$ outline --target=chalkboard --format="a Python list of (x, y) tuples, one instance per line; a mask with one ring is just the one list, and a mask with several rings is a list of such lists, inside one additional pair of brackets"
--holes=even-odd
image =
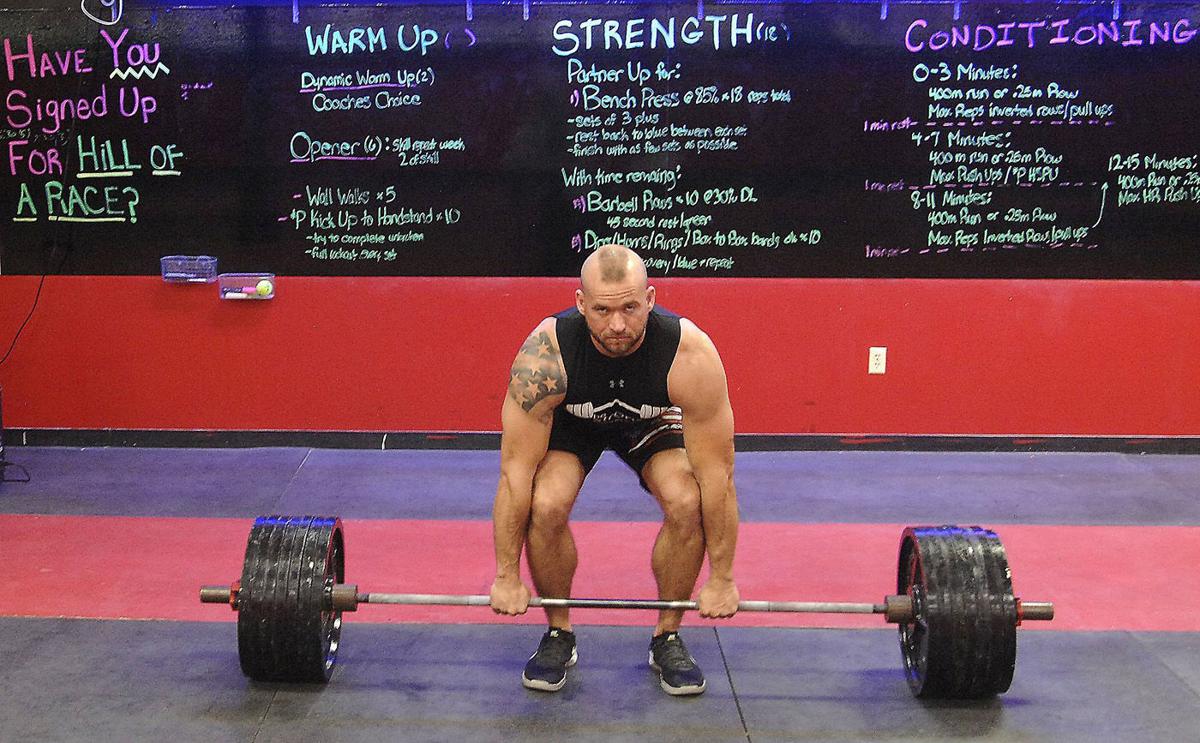
[(4, 45), (0, 273), (153, 274), (165, 254), (216, 254), (222, 271), (257, 270), (286, 275), (570, 276), (594, 246), (616, 240), (641, 251), (656, 276), (831, 277), (1200, 278), (1200, 146), (1196, 139), (1199, 6), (996, 3), (544, 4), (314, 5), (276, 2), (178, 8), (112, 0), (0, 11)]

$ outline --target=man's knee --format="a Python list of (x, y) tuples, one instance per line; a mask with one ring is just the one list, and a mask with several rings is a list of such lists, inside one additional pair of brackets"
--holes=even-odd
[(573, 506), (573, 498), (569, 498), (543, 491), (535, 490), (531, 506), (530, 520), (532, 528), (543, 529), (558, 529), (566, 526)]
[(666, 472), (662, 472), (650, 483), (652, 491), (658, 500), (663, 511), (664, 521), (669, 527), (685, 531), (695, 530), (698, 534), (701, 526), (701, 503), (699, 486), (689, 467), (675, 467)]
[(579, 465), (551, 455), (544, 461), (535, 476), (533, 487), (530, 518), (532, 527), (542, 529), (556, 529), (565, 527), (567, 523), (582, 482), (582, 469)]

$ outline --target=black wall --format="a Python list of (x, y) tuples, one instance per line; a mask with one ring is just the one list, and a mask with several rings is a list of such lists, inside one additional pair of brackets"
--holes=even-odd
[[(322, 7), (273, 3), (183, 9), (127, 2), (117, 23), (101, 26), (73, 3), (0, 12), (0, 30), (13, 55), (25, 54), (32, 34), (35, 70), (20, 56), (1, 69), (0, 273), (153, 274), (162, 254), (216, 254), (222, 271), (261, 270), (294, 275), (570, 275), (591, 246), (616, 238), (641, 249), (656, 275), (1165, 278), (1200, 278), (1200, 146), (1195, 133), (1200, 13), (1188, 4), (1129, 5), (1114, 19), (1112, 5), (984, 4), (938, 5), (833, 4), (709, 5), (699, 22), (695, 4), (533, 5), (526, 20), (521, 6), (462, 5)], [(327, 26), (350, 42), (353, 29), (369, 30), (350, 52), (311, 53), (308, 35), (323, 36)], [(939, 46), (952, 28), (967, 35), (965, 45)], [(654, 30), (674, 24), (673, 49)], [(315, 110), (325, 100), (363, 108)], [(310, 140), (332, 145), (312, 159)]]

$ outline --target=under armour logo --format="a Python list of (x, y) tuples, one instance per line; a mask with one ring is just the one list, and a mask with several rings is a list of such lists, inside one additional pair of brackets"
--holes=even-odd
[(623, 389), (625, 385), (625, 379), (615, 380), (609, 380), (610, 389), (622, 388)]

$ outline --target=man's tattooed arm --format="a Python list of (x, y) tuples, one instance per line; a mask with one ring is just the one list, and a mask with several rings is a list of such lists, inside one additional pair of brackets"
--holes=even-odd
[(519, 351), (511, 369), (508, 393), (526, 412), (530, 412), (543, 400), (551, 397), (566, 395), (566, 381), (560, 352), (550, 334), (543, 330), (535, 330), (527, 339)]

